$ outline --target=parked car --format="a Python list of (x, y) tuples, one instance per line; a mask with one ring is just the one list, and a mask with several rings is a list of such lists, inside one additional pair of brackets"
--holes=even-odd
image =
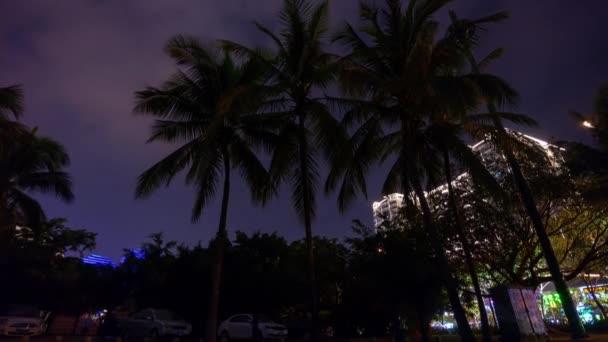
[[(221, 342), (226, 342), (232, 339), (252, 339), (253, 335), (254, 316), (251, 314), (237, 314), (224, 321), (219, 325), (218, 332)], [(262, 315), (257, 315), (258, 322), (257, 327), (257, 337), (264, 340), (277, 340), (284, 341), (288, 334), (288, 329), (283, 325), (277, 323)]]
[(0, 335), (7, 336), (33, 336), (42, 335), (46, 330), (48, 323), (48, 319), (50, 315), (50, 311), (44, 311), (32, 306), (10, 306), (8, 307), (0, 308)]
[(146, 309), (136, 313), (129, 317), (117, 318), (115, 323), (118, 331), (124, 336), (143, 337), (176, 336), (186, 336), (192, 333), (192, 325), (170, 311), (158, 309)]

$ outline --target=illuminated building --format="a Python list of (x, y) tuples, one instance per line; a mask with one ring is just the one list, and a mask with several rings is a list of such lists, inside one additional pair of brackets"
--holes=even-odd
[(373, 203), (374, 223), (375, 227), (377, 227), (386, 219), (391, 220), (395, 218), (398, 214), (403, 205), (403, 194), (396, 193), (385, 196), (381, 201)]
[[(470, 147), (478, 156), (486, 168), (497, 180), (501, 180), (510, 173), (505, 156), (498, 152), (490, 141), (485, 139)], [(394, 193), (386, 196), (380, 201), (373, 203), (374, 225), (377, 229), (384, 220), (393, 220), (398, 214), (403, 205), (403, 199), (404, 195), (400, 193)], [(522, 142), (528, 142), (532, 147), (540, 148), (545, 152), (546, 160), (550, 163), (549, 167), (557, 171), (563, 161), (560, 153), (563, 149), (536, 138), (513, 131), (508, 131)], [(427, 197), (433, 197), (434, 207), (441, 207), (442, 201), (436, 198), (448, 193), (447, 183), (426, 192)], [(469, 184), (471, 179), (468, 173), (464, 172), (455, 178), (452, 184), (455, 188), (461, 189)]]

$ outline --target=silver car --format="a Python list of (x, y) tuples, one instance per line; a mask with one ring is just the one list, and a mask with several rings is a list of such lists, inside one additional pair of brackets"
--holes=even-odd
[(149, 337), (170, 336), (186, 336), (191, 334), (192, 330), (192, 325), (170, 311), (157, 309), (144, 309), (127, 318), (119, 318), (116, 323), (119, 330), (125, 336)]
[[(219, 325), (218, 332), (221, 342), (226, 342), (232, 339), (251, 339), (253, 332), (253, 314), (237, 314), (227, 319)], [(257, 335), (264, 340), (273, 340), (284, 341), (288, 334), (288, 330), (284, 325), (277, 323), (262, 315), (258, 315), (258, 320)]]
[(33, 336), (42, 335), (46, 330), (48, 323), (48, 319), (50, 312), (40, 310), (34, 307), (26, 306), (12, 306), (0, 310), (0, 335), (5, 336)]

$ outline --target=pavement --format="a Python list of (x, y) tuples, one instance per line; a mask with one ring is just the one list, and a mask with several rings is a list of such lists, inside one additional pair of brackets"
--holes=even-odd
[[(119, 338), (107, 338), (92, 336), (66, 336), (59, 338), (55, 336), (40, 336), (31, 338), (15, 337), (0, 337), (0, 342), (153, 342), (149, 339), (123, 341)], [(592, 333), (588, 338), (577, 340), (572, 340), (568, 334), (551, 334), (547, 340), (543, 340), (539, 339), (538, 342), (547, 341), (553, 342), (570, 341), (597, 342), (608, 342), (608, 333)], [(434, 337), (433, 341), (442, 342), (460, 342), (458, 335), (443, 335)], [(336, 339), (336, 341), (345, 342), (343, 341), (354, 342), (368, 342), (391, 341), (393, 340), (381, 338), (376, 339), (372, 338), (359, 338), (346, 340), (342, 339)], [(159, 342), (202, 342), (201, 338), (174, 338), (172, 339), (160, 339)], [(494, 341), (502, 341), (499, 336), (495, 336)], [(536, 341), (532, 339), (531, 341)]]

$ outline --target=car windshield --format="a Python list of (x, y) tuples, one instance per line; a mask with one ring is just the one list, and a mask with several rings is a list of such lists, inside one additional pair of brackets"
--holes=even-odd
[(182, 320), (182, 318), (170, 311), (166, 310), (155, 310), (155, 315), (157, 320), (163, 320), (167, 321), (172, 320), (176, 321), (177, 320)]
[(36, 318), (40, 318), (40, 310), (34, 307), (22, 306), (15, 306), (11, 307), (0, 308), (0, 316), (8, 316), (21, 317)]

